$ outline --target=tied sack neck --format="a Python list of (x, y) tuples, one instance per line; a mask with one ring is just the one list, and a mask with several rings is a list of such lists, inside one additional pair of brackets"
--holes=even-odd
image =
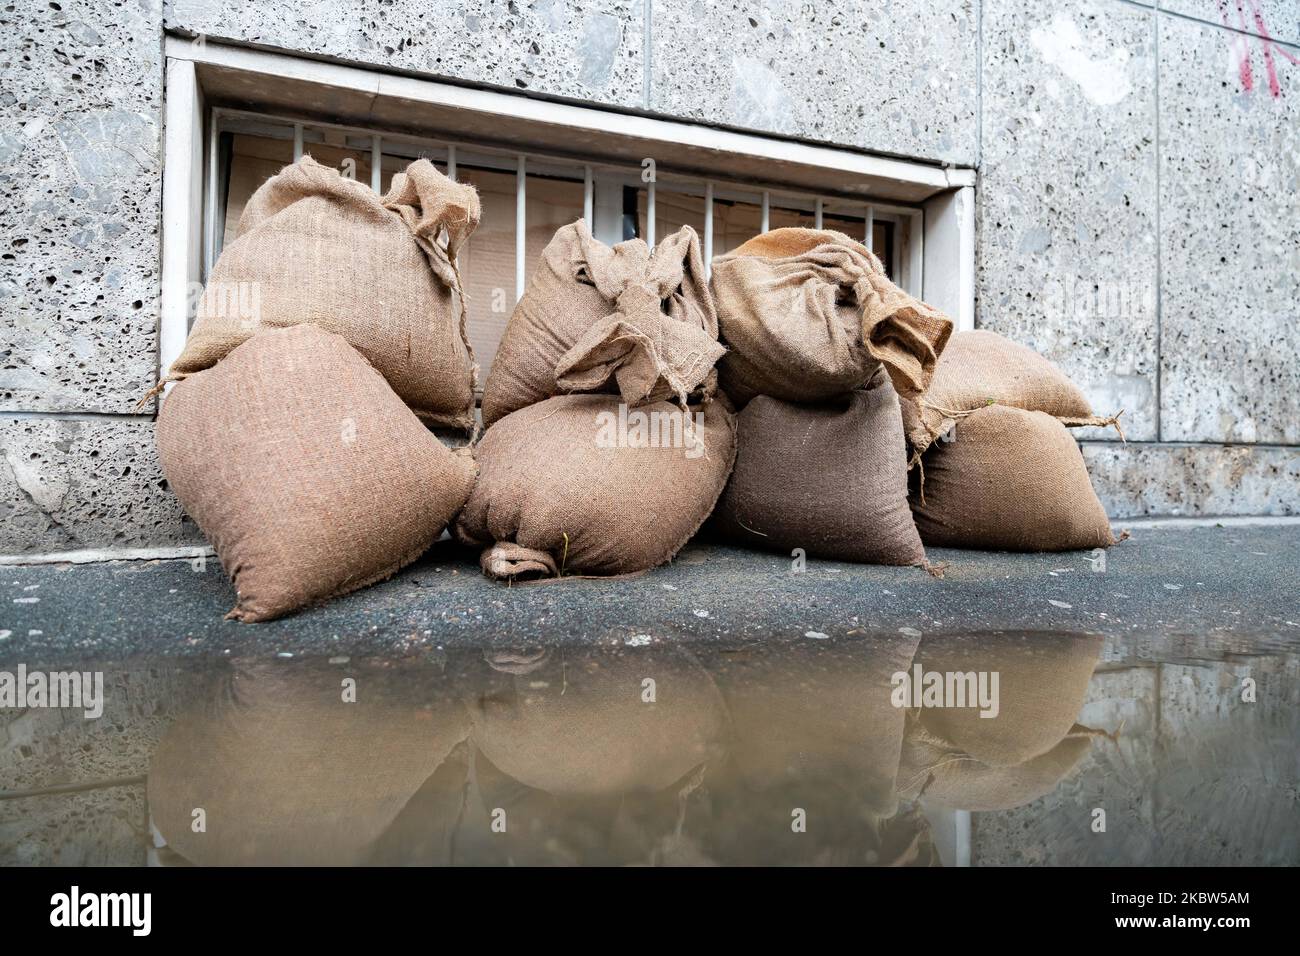
[[(380, 200), (385, 208), (399, 215), (421, 247), (432, 257), (436, 254), (435, 271), (442, 264), (449, 264), (454, 268), (460, 249), (479, 225), (481, 208), (477, 192), (472, 186), (455, 182), (442, 174), (425, 158), (411, 164), (404, 172), (395, 174), (389, 192)], [(445, 251), (435, 242), (443, 230), (447, 238)]]
[(884, 366), (896, 391), (902, 396), (912, 396), (925, 391), (952, 330), (952, 321), (941, 312), (905, 292), (889, 279), (879, 259), (871, 251), (851, 245), (826, 244), (809, 251), (809, 258), (823, 258), (840, 267), (845, 275), (853, 277), (852, 286), (855, 298), (861, 310), (861, 339), (870, 356)]
[[(405, 171), (394, 175), (388, 192), (379, 200), (383, 207), (400, 217), (427, 258), (434, 273), (444, 284), (454, 290), (459, 304), (459, 335), (470, 362), (472, 388), (477, 390), (479, 370), (467, 328), (468, 300), (458, 266), (458, 253), (478, 226), (481, 218), (481, 204), (475, 188), (444, 176), (428, 159), (419, 159), (408, 166)], [(475, 430), (472, 401), (466, 416), (466, 423)], [(440, 233), (447, 235), (445, 247), (438, 242)]]
[(592, 325), (556, 364), (556, 383), (568, 391), (599, 391), (613, 378), (625, 403), (636, 405), (673, 396), (685, 408), (689, 394), (703, 383), (725, 350), (717, 340), (717, 321), (704, 278), (698, 236), (687, 226), (655, 247), (653, 254), (642, 240), (633, 240), (608, 247), (592, 237), (584, 222), (578, 221), (580, 261), (575, 277), (596, 287), (616, 307), (610, 315)]

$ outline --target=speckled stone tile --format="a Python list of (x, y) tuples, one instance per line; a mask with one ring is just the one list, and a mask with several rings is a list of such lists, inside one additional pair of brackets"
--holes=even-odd
[(760, 131), (787, 134), (876, 151), (973, 165), (977, 149), (976, 111), (978, 18), (975, 0), (897, 0), (887, 5), (856, 0), (830, 5), (724, 0), (654, 0), (651, 21), (651, 109), (665, 113)]
[[(128, 666), (78, 664), (74, 670), (102, 674), (102, 715), (87, 719), (83, 710), (75, 708), (30, 707), (19, 711), (0, 712), (0, 790), (26, 790), (142, 776), (146, 774), (155, 748), (176, 713), (185, 707), (202, 686), (200, 673), (171, 666)], [(25, 661), (29, 672), (44, 669), (37, 661)]]
[(1293, 448), (1181, 444), (1086, 442), (1081, 446), (1093, 485), (1112, 520), (1156, 515), (1169, 516), (1300, 515), (1300, 449)]
[[(1157, 399), (1155, 65), (1152, 13), (1108, 0), (1070, 4), (1067, 9), (1020, 0), (989, 0), (984, 4), (983, 159), (977, 201), (977, 324), (1035, 349), (1060, 366), (1084, 391), (1097, 411), (1109, 414), (1124, 408), (1125, 432), (1134, 439), (1156, 438)], [(1089, 430), (1082, 437), (1113, 438), (1115, 434)]]
[(1219, 663), (1164, 664), (1160, 671), (1160, 744), (1167, 757), (1155, 787), (1156, 822), (1165, 848), (1162, 861), (1172, 865), (1293, 865), (1300, 840), (1300, 814), (1296, 814), (1296, 781), (1300, 779), (1300, 749), (1295, 745), (1300, 728), (1300, 657), (1293, 655), (1251, 655)]
[(41, 418), (0, 421), (0, 554), (102, 548), (202, 543), (196, 527), (184, 517), (180, 503), (168, 489), (156, 457), (152, 422), (137, 420), (116, 421), (101, 419), (82, 421)]
[(140, 866), (145, 864), (148, 842), (144, 784), (132, 786), (0, 801), (0, 866)]
[(162, 95), (161, 0), (114, 4), (72, 0), (59, 4), (21, 0), (0, 10), (0, 218), (0, 409), (127, 412), (156, 379), (157, 313), (161, 179), (160, 114)]
[(1300, 66), (1280, 64), (1278, 95), (1258, 83), (1246, 91), (1233, 62), (1236, 37), (1226, 30), (1163, 16), (1160, 37), (1162, 289), (1162, 437), (1167, 440), (1300, 443), (1300, 229)]
[[(1300, 6), (1293, 0), (1203, 0), (1159, 0), (1160, 10), (1196, 18), (1217, 26), (1226, 24), (1235, 30), (1248, 32), (1257, 36), (1300, 43)], [(1257, 71), (1264, 68), (1261, 46), (1254, 45), (1253, 54)]]
[(440, 76), (624, 106), (641, 106), (643, 99), (643, 4), (637, 0), (588, 0), (579, 4), (558, 0), (475, 0), (453, 3), (446, 0), (366, 0), (343, 4), (330, 0), (262, 0), (232, 3), (227, 0), (166, 0), (166, 21), (169, 29)]

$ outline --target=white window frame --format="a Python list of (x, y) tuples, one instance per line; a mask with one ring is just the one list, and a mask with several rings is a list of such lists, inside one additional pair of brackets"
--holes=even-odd
[[(958, 330), (974, 328), (974, 170), (957, 167), (941, 167), (699, 125), (544, 100), (284, 55), (168, 36), (166, 66), (161, 309), (159, 363), (165, 371), (183, 350), (196, 303), (195, 288), (204, 280), (219, 247), (217, 197), (217, 131), (228, 123), (267, 120), (293, 129), (294, 157), (300, 156), (308, 130), (333, 129), (369, 146), (372, 157), (383, 158), (385, 142), (429, 156), (454, 175), (459, 151), (465, 150), (505, 171), (517, 171), (515, 296), (523, 294), (526, 173), (562, 169), (584, 186), (584, 210), (595, 235), (608, 243), (622, 238), (621, 185), (645, 186), (651, 213), (659, 189), (704, 197), (706, 262), (712, 247), (712, 201), (730, 199), (760, 205), (764, 229), (771, 206), (864, 217), (867, 244), (874, 217), (893, 221), (895, 262), (886, 264), (902, 287), (951, 315)], [(641, 183), (641, 157), (656, 157), (656, 182)], [(650, 214), (646, 239), (654, 244), (654, 214)]]

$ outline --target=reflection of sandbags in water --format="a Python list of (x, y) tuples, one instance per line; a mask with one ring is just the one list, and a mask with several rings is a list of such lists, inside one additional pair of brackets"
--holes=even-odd
[[(221, 675), (211, 696), (177, 719), (161, 742), (151, 764), (147, 793), (154, 822), (172, 849), (191, 862), (208, 865), (278, 864), (315, 865), (358, 863), (368, 858), (369, 848), (469, 732), (468, 719), (454, 695), (439, 690), (440, 672), (421, 669), (417, 675), (404, 667), (330, 666), (282, 664), (258, 665)], [(356, 702), (344, 702), (342, 681), (356, 679)], [(206, 832), (194, 832), (194, 810), (202, 808)]]
[(914, 806), (890, 815), (877, 814), (860, 805), (851, 789), (839, 786), (833, 777), (807, 776), (801, 786), (790, 783), (755, 794), (746, 790), (734, 777), (711, 775), (706, 796), (707, 810), (699, 817), (687, 818), (686, 836), (696, 838), (704, 855), (722, 865), (905, 866), (936, 866), (942, 864), (934, 844), (928, 819)]
[(526, 786), (552, 794), (593, 796), (662, 790), (719, 754), (726, 720), (720, 694), (709, 675), (682, 649), (668, 647), (622, 652), (588, 649), (557, 649), (542, 664), (526, 673), (500, 675), (494, 686), (471, 703), (474, 743), (486, 758), (504, 774)]
[(1066, 777), (1089, 751), (1098, 732), (1077, 724), (1065, 738), (1048, 751), (1014, 766), (988, 766), (919, 727), (909, 727), (900, 769), (900, 796), (906, 798), (924, 797), (932, 805), (974, 811), (1009, 809), (1023, 805), (1049, 793)]
[(844, 642), (804, 642), (790, 647), (772, 647), (712, 656), (709, 666), (726, 700), (732, 726), (730, 761), (749, 790), (758, 791), (821, 778), (851, 788), (857, 802), (877, 813), (891, 814), (896, 806), (893, 791), (904, 725), (904, 710), (894, 706), (891, 696), (893, 674), (909, 668), (918, 639), (896, 636)]
[(919, 719), (927, 729), (984, 763), (996, 766), (1014, 766), (1048, 751), (1069, 733), (1084, 703), (1091, 677), (1102, 648), (1102, 637), (1095, 635), (1067, 635), (1030, 634), (926, 637), (916, 657), (923, 670), (944, 673), (998, 674), (998, 711), (995, 717), (980, 717), (980, 707), (922, 708)]
[(926, 638), (916, 658), (924, 673), (974, 675), (975, 680), (998, 678), (996, 717), (980, 717), (981, 707), (926, 706), (910, 711), (899, 773), (899, 797), (924, 799), (936, 805), (971, 810), (1005, 809), (1025, 804), (1051, 791), (1078, 764), (1100, 732), (1077, 724), (1103, 641), (1099, 636), (1029, 634)]
[[(558, 795), (528, 786), (502, 773), (479, 751), (473, 755), (477, 807), (470, 806), (456, 844), (477, 851), (471, 862), (517, 865), (667, 865), (711, 862), (700, 855), (697, 847), (681, 832), (687, 804), (693, 798), (705, 773), (700, 766), (664, 789), (619, 793)], [(477, 827), (479, 840), (468, 829)], [(495, 823), (500, 829), (485, 835)]]
[(914, 814), (896, 815), (895, 781), (906, 714), (891, 701), (891, 677), (909, 667), (918, 639), (896, 636), (868, 640), (768, 645), (740, 651), (707, 654), (705, 660), (725, 696), (733, 729), (727, 759), (709, 768), (703, 804), (687, 819), (686, 832), (697, 838), (707, 856), (725, 864), (771, 864), (868, 865), (935, 862), (925, 818)]
[(458, 852), (468, 795), (467, 788), (471, 755), (467, 740), (455, 746), (436, 770), (409, 799), (393, 821), (371, 845), (363, 863), (374, 866), (421, 865), (455, 865), (466, 862), (464, 852)]

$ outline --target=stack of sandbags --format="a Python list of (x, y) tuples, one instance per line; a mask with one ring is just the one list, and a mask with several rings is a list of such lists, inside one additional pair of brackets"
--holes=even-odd
[(608, 247), (592, 238), (584, 221), (559, 229), (509, 322), (484, 392), (483, 413), (487, 429), (475, 452), (481, 476), (455, 527), (458, 539), (481, 550), (483, 572), (496, 578), (637, 572), (670, 560), (709, 515), (729, 475), (734, 457), (734, 420), (727, 402), (716, 392), (713, 364), (723, 351), (717, 340), (717, 323), (695, 233), (687, 226), (651, 250), (639, 239)]
[(415, 414), (430, 424), (469, 427), (474, 423), (474, 370), (456, 264), (458, 252), (478, 224), (481, 208), (474, 188), (445, 178), (428, 160), (418, 160), (393, 178), (391, 190), (383, 196), (306, 156), (264, 183), (245, 206), (236, 237), (213, 268), (185, 348), (170, 369), (169, 382), (206, 369), (261, 329), (310, 323), (342, 336), (374, 366)]
[(465, 331), (456, 254), (478, 223), (480, 203), (473, 188), (450, 181), (424, 159), (410, 165), (384, 197), (305, 156), (262, 185), (243, 212), (238, 234), (213, 269), (191, 336), (165, 381), (177, 382), (158, 415), (157, 444), (170, 486), (210, 541), (239, 592), (233, 618), (263, 621), (383, 579), (417, 558), (436, 540), (467, 498), (475, 476), (472, 459), (447, 450), (425, 425), (473, 426), (474, 370)]
[(977, 811), (1007, 809), (1025, 804), (1051, 791), (1089, 753), (1095, 739), (1105, 733), (1077, 723), (1103, 642), (1096, 636), (1029, 634), (950, 638), (926, 638), (916, 659), (923, 672), (945, 675), (997, 675), (997, 701), (992, 716), (983, 717), (979, 707), (953, 707), (951, 701), (909, 710), (898, 778), (901, 799), (923, 798), (937, 806)]
[(879, 260), (861, 244), (838, 232), (790, 228), (762, 234), (714, 262), (712, 283), (723, 341), (730, 349), (720, 364), (722, 387), (740, 406), (737, 461), (728, 489), (719, 504), (715, 523), (727, 536), (750, 545), (840, 559), (899, 565), (924, 564), (924, 551), (907, 507), (906, 456), (898, 400), (923, 392), (951, 331), (950, 319), (902, 291), (888, 279)]
[(911, 499), (921, 538), (929, 545), (1035, 551), (1047, 551), (1107, 547), (1115, 542), (1105, 511), (1092, 488), (1080, 450), (1067, 429), (1072, 426), (1117, 425), (1117, 417), (1096, 417), (1084, 396), (1057, 367), (1029, 349), (982, 329), (953, 335), (926, 392), (903, 400), (903, 421), (915, 462), (921, 463)]

